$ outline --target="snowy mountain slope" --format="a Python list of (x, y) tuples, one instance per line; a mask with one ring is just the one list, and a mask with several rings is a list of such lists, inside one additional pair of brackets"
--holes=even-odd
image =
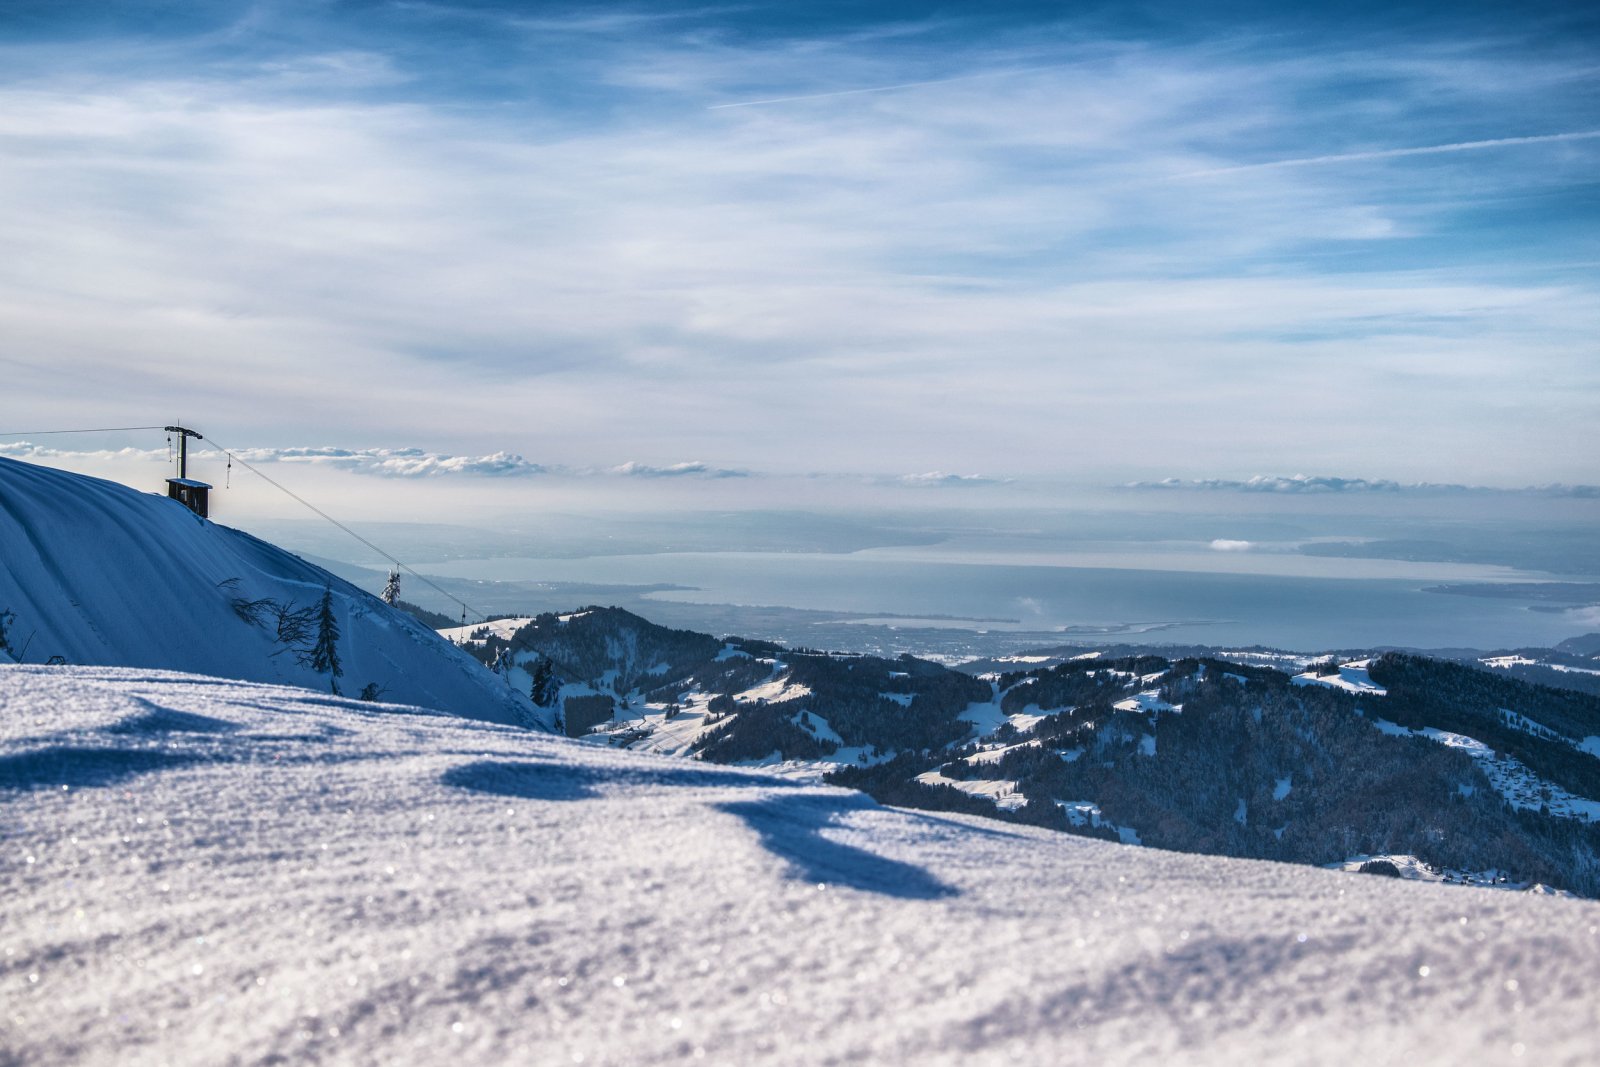
[[(337, 679), (343, 693), (356, 694), (370, 684), (385, 698), (500, 722), (529, 722), (535, 717), (531, 704), (420, 623), (321, 569), (250, 535), (202, 520), (175, 502), (104, 481), (0, 458), (0, 612), (10, 612), (0, 661), (45, 662), (55, 655), (76, 663), (162, 668), (323, 689)], [(336, 647), (344, 675), (338, 679), (310, 668), (296, 652), (310, 645), (314, 632), (281, 642), (273, 608), (316, 609), (326, 589), (341, 636)]]
[(0, 1061), (28, 1063), (798, 1063), (1592, 1063), (1600, 1053), (1600, 904), (1495, 894), (1296, 866), (1140, 849), (972, 819), (878, 808), (860, 795), (741, 770), (619, 752), (459, 718), (248, 683), (114, 668), (0, 667), (0, 921)]

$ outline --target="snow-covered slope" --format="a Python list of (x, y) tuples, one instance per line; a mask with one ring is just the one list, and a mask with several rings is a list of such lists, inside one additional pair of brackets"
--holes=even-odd
[(1295, 866), (1142, 849), (976, 820), (879, 808), (860, 795), (741, 770), (599, 748), (486, 723), (268, 686), (112, 668), (0, 667), (0, 1014), (0, 1062), (43, 1063), (845, 1063), (1594, 1063), (1600, 1050), (1600, 904), (1492, 893)]
[(328, 589), (340, 635), (341, 691), (354, 696), (371, 684), (383, 698), (500, 722), (531, 722), (534, 710), (526, 699), (417, 621), (306, 561), (244, 533), (199, 518), (174, 501), (101, 480), (0, 458), (0, 613), (9, 612), (0, 662), (43, 663), (58, 655), (70, 663), (175, 669), (225, 677), (329, 689), (334, 677), (312, 670), (296, 653), (314, 634), (287, 643), (280, 641), (273, 608), (315, 609)]

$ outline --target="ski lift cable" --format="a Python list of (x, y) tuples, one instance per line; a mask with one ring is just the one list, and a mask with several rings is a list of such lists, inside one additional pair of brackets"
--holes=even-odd
[(225, 455), (231, 463), (236, 462), (297, 502), (387, 560), (433, 590), (461, 607), (464, 615), (470, 613), (475, 619), (484, 620), (488, 617), (458, 597), (448, 592), (410, 566), (342, 523), (212, 439), (203, 439), (207, 446)]
[(23, 431), (13, 432), (0, 432), (0, 437), (25, 437), (51, 435), (110, 432), (122, 432), (166, 429), (164, 426), (134, 426), (128, 427), (94, 428), (84, 429)]
[[(465, 616), (469, 613), (478, 619), (487, 619), (486, 615), (474, 608), (458, 597), (449, 593), (402, 561), (370, 541), (214, 441), (195, 435), (203, 443), (226, 456), (230, 465), (235, 461), (316, 514), (447, 599), (460, 606)], [(0, 431), (0, 437), (25, 437), (69, 434), (158, 430), (171, 430), (170, 426), (156, 425), (149, 426), (113, 427), (24, 431), (12, 432)]]

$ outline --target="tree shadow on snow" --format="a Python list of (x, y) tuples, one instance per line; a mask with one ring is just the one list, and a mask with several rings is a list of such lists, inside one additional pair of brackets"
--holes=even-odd
[[(837, 814), (877, 806), (865, 795), (841, 796), (794, 795), (717, 804), (716, 809), (742, 818), (757, 834), (766, 850), (787, 862), (798, 880), (827, 883), (905, 899), (941, 899), (959, 893), (921, 868), (831, 840), (820, 833)], [(763, 790), (806, 790), (809, 786), (763, 774), (685, 766), (595, 768), (554, 762), (481, 760), (445, 771), (440, 780), (445, 785), (494, 795), (545, 801), (569, 801), (597, 797), (604, 786), (733, 788), (757, 787)]]
[(593, 774), (582, 769), (553, 763), (535, 763), (492, 761), (485, 760), (450, 769), (440, 777), (444, 785), (500, 796), (552, 801), (578, 800), (598, 795), (593, 786)]
[(20, 792), (65, 787), (82, 788), (106, 786), (140, 774), (186, 766), (203, 761), (200, 756), (157, 750), (57, 746), (0, 757), (0, 791)]
[[(983, 1013), (954, 1023), (943, 1039), (949, 1048), (980, 1054), (992, 1049), (995, 1033), (1063, 1033), (1116, 1020), (1149, 1017), (1189, 1034), (1221, 1033), (1257, 1022), (1259, 1008), (1287, 988), (1314, 989), (1331, 970), (1357, 967), (1350, 954), (1362, 942), (1354, 935), (1319, 936), (1306, 943), (1281, 935), (1197, 939), (1163, 953), (1145, 955), (1083, 982), (1030, 998), (1009, 998)], [(1369, 990), (1378, 988), (1363, 979), (1360, 986)], [(1379, 963), (1386, 975), (1393, 973), (1388, 965)]]
[(237, 724), (220, 719), (161, 707), (152, 706), (149, 712), (127, 718), (107, 728), (104, 732), (116, 735), (147, 735), (176, 732), (181, 733), (232, 733), (239, 729)]
[(840, 885), (868, 892), (905, 899), (942, 899), (960, 893), (918, 866), (879, 856), (866, 850), (828, 839), (820, 834), (835, 814), (876, 806), (868, 798), (800, 796), (721, 804), (719, 810), (741, 817), (759, 836), (763, 847), (788, 863), (799, 880)]
[(598, 768), (552, 762), (480, 760), (445, 772), (441, 777), (442, 784), (496, 795), (548, 801), (578, 800), (599, 796), (602, 786), (646, 787), (650, 786), (720, 788), (756, 786), (765, 789), (793, 789), (799, 785), (772, 776), (744, 773), (730, 770), (667, 766), (646, 769), (630, 767)]

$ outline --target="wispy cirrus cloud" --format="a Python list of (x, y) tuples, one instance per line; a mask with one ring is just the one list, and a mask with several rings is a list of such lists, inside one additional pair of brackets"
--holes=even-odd
[(894, 92), (979, 80), (1015, 76), (1052, 68), (1046, 66), (1040, 67), (991, 70), (940, 78), (894, 84), (836, 89), (795, 95), (735, 101), (707, 105), (707, 110), (712, 111), (735, 108), (753, 107), (834, 99), (859, 95)]
[(1204, 177), (1239, 173), (1248, 171), (1394, 159), (1406, 157), (1520, 147), (1600, 138), (1600, 130), (1586, 130), (1560, 133), (1507, 137), (1426, 146), (1349, 152), (1248, 163), (1191, 172), (1178, 176), (1184, 178)]
[[(1589, 356), (1600, 322), (1586, 197), (1600, 154), (1591, 57), (1567, 47), (1509, 47), (1502, 27), (1454, 24), (1448, 39), (1409, 35), (1290, 44), (1271, 27), (1244, 25), (1205, 39), (1036, 17), (826, 31), (727, 29), (728, 11), (639, 12), (605, 5), (565, 18), (474, 7), (392, 5), (370, 18), (267, 1), (208, 31), (0, 44), (0, 245), (8, 398), (71, 426), (99, 412), (182, 408), (232, 441), (421, 440), (447, 458), (540, 455), (539, 468), (612, 469), (637, 456), (717, 456), (724, 470), (1004, 470), (1025, 476), (1077, 469), (1092, 456), (1100, 479), (1335, 462), (1413, 480), (1577, 481), (1600, 410), (1600, 367)], [(358, 468), (426, 479), (434, 461), (399, 455), (355, 461)]]

